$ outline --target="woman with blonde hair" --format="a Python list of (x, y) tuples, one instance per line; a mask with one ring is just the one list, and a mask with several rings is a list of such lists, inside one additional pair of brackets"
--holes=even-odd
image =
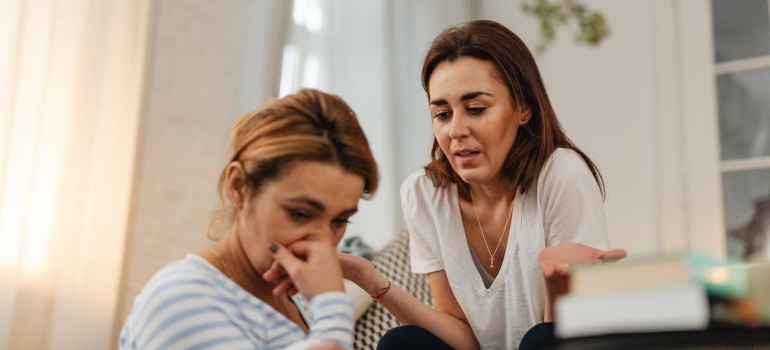
[(167, 265), (150, 280), (136, 299), (131, 313), (122, 330), (119, 346), (123, 349), (219, 348), (234, 349), (326, 349), (351, 348), (353, 339), (353, 301), (344, 293), (342, 273), (336, 251), (351, 216), (356, 213), (359, 199), (372, 197), (378, 185), (378, 171), (370, 147), (353, 111), (341, 98), (315, 90), (305, 89), (295, 94), (270, 102), (260, 109), (243, 115), (232, 128), (231, 145), (232, 155), (221, 174), (218, 187), (223, 204), (212, 227), (223, 227), (222, 232), (212, 228), (208, 234), (218, 240), (209, 248)]

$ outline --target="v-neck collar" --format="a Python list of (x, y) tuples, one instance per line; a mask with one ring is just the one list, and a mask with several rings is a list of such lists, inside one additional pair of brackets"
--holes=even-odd
[(453, 224), (463, 229), (453, 231), (462, 235), (462, 237), (455, 237), (462, 240), (465, 249), (460, 249), (458, 260), (464, 265), (471, 266), (476, 273), (472, 274), (474, 279), (471, 282), (478, 293), (487, 297), (492, 297), (501, 287), (504, 283), (505, 277), (509, 269), (510, 261), (516, 250), (518, 245), (518, 237), (516, 233), (520, 230), (520, 218), (524, 195), (517, 192), (508, 234), (509, 234), (500, 270), (489, 288), (486, 288), (480, 272), (476, 267), (471, 254), (471, 246), (466, 234), (461, 215), (459, 197), (456, 184), (450, 188), (450, 200), (453, 212), (452, 218)]

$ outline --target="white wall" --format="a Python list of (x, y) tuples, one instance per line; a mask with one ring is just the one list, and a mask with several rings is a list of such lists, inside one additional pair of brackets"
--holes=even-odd
[[(575, 45), (569, 28), (561, 28), (554, 44), (537, 59), (555, 109), (569, 137), (595, 160), (605, 178), (607, 193), (605, 205), (612, 245), (634, 253), (689, 247), (715, 254), (723, 254), (721, 217), (713, 106), (713, 77), (709, 71), (712, 57), (708, 4), (673, 0), (626, 1), (602, 0), (585, 0), (586, 5), (604, 12), (612, 33), (598, 48)], [(520, 1), (482, 1), (481, 17), (500, 21), (518, 34), (531, 48), (536, 46), (538, 25), (533, 18), (520, 12)]]
[[(650, 10), (648, 1), (619, 2), (615, 1), (591, 1), (591, 5), (603, 11), (613, 33), (598, 49), (575, 45), (568, 29), (558, 32), (557, 39), (548, 51), (538, 57), (538, 62), (555, 109), (569, 137), (595, 160), (605, 178), (607, 194), (605, 205), (612, 245), (635, 251), (651, 250), (659, 244), (657, 208), (657, 173), (653, 108), (653, 70)], [(532, 18), (516, 10), (518, 2), (498, 2), (483, 11), (490, 17), (507, 25), (524, 39), (530, 47), (535, 47), (537, 35), (535, 23)]]

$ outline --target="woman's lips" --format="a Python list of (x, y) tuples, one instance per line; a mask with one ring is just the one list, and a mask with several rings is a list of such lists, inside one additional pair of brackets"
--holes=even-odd
[(467, 165), (473, 162), (477, 157), (480, 153), (481, 152), (475, 151), (463, 150), (455, 153), (455, 158), (463, 165)]

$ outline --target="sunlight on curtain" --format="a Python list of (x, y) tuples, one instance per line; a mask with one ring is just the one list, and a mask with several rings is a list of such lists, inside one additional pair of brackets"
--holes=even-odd
[(130, 191), (136, 147), (149, 8), (149, 1), (88, 0), (5, 0), (0, 3), (0, 169), (0, 324), (0, 349), (77, 348), (107, 348), (111, 340), (130, 199)]
[(383, 247), (404, 224), (397, 191), (401, 181), (428, 162), (432, 131), (430, 118), (424, 118), (428, 110), (419, 77), (423, 57), (430, 41), (446, 27), (469, 20), (477, 0), (381, 0), (359, 1), (335, 0), (292, 0), (292, 18), (284, 45), (281, 68), (279, 96), (283, 96), (303, 87), (313, 87), (339, 95), (355, 110), (379, 165), (381, 179), (379, 192), (372, 200), (359, 202), (359, 210), (346, 232), (347, 237), (360, 236), (367, 243), (376, 248)]

